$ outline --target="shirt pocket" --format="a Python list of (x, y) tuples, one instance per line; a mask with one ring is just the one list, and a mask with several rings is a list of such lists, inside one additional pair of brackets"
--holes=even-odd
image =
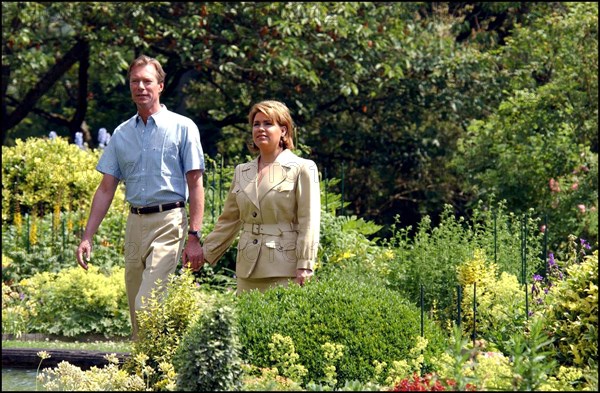
[(162, 150), (162, 158), (161, 173), (168, 175), (181, 175), (180, 165), (179, 154), (179, 149), (176, 143), (172, 141), (167, 140)]

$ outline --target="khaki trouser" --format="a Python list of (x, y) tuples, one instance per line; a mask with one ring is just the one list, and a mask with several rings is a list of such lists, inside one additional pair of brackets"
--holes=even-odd
[(187, 214), (185, 208), (176, 208), (168, 211), (141, 215), (130, 213), (127, 220), (125, 239), (125, 281), (132, 327), (132, 340), (138, 340), (138, 327), (136, 312), (140, 310), (144, 304), (144, 300), (149, 298), (153, 288), (162, 289), (156, 285), (156, 280), (160, 279), (163, 286), (168, 282), (168, 276), (176, 271), (185, 241), (184, 233), (187, 229), (188, 223)]

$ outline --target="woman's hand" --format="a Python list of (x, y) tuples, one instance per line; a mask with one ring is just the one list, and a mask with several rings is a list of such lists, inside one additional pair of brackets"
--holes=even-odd
[(296, 271), (296, 275), (295, 282), (300, 285), (303, 286), (310, 278), (313, 274), (313, 271), (310, 269), (297, 269)]

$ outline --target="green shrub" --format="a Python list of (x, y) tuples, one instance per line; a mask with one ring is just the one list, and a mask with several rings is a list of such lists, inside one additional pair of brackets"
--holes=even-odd
[(239, 355), (239, 344), (234, 310), (231, 306), (232, 301), (228, 296), (218, 300), (196, 320), (192, 324), (189, 330), (183, 337), (173, 358), (173, 365), (177, 375), (177, 389), (185, 391), (225, 391), (238, 390), (241, 385), (241, 361)]
[(124, 280), (124, 268), (115, 268), (110, 275), (102, 274), (97, 267), (91, 265), (87, 271), (77, 266), (54, 273), (43, 272), (21, 281), (20, 284), (30, 316), (29, 322), (30, 332), (61, 335), (67, 337), (73, 337), (89, 334), (102, 334), (108, 337), (113, 336), (126, 336), (130, 334), (130, 324)]
[(138, 315), (139, 334), (137, 341), (133, 342), (131, 356), (125, 364), (125, 369), (145, 379), (150, 387), (161, 389), (175, 384), (175, 375), (172, 364), (173, 357), (183, 338), (189, 330), (191, 323), (207, 310), (214, 301), (215, 295), (201, 290), (194, 282), (194, 279), (189, 270), (185, 270), (183, 274), (173, 274), (165, 284), (162, 292), (153, 290), (143, 310)]
[[(72, 267), (77, 264), (75, 254), (80, 241), (86, 218), (82, 212), (62, 212), (56, 229), (53, 215), (49, 214), (43, 217), (27, 216), (26, 220), (30, 221), (28, 226), (25, 222), (20, 229), (17, 225), (4, 225), (2, 233), (2, 254), (9, 258), (10, 262), (3, 265), (2, 274), (4, 282), (12, 284), (41, 272), (48, 272), (57, 273), (66, 268)], [(92, 258), (91, 263), (108, 275), (112, 268), (124, 265), (123, 249), (126, 214), (110, 209), (93, 240)], [(36, 231), (35, 242), (31, 242), (28, 231)], [(30, 220), (35, 220), (34, 226)]]
[(11, 287), (3, 282), (2, 285), (2, 334), (12, 334), (19, 338), (23, 333), (28, 333), (27, 323), (29, 318), (29, 312), (24, 301), (23, 303), (18, 292), (14, 291)]
[[(2, 146), (2, 181), (3, 185), (2, 214), (2, 222), (13, 222), (15, 214), (30, 212), (43, 216), (52, 212), (58, 207), (58, 211), (86, 211), (91, 205), (92, 197), (103, 175), (95, 169), (101, 150), (82, 150), (76, 145), (68, 143), (67, 139), (59, 137), (53, 140), (42, 138), (29, 138), (25, 141), (17, 140), (14, 147)], [(118, 188), (112, 207), (120, 211), (124, 203), (123, 188)]]
[[(506, 272), (498, 273), (497, 265), (490, 261), (482, 250), (475, 250), (474, 257), (461, 263), (457, 269), (458, 278), (463, 289), (462, 304), (462, 330), (470, 336), (473, 332), (474, 326), (477, 339), (483, 339), (493, 344), (493, 348), (505, 352), (504, 343), (513, 335), (523, 331), (526, 327), (526, 322), (528, 317), (525, 302), (526, 295), (524, 286), (520, 284), (514, 275)], [(476, 298), (476, 319), (474, 320), (473, 302)]]
[(545, 301), (547, 305), (546, 323), (553, 338), (558, 361), (561, 365), (585, 367), (591, 359), (597, 362), (598, 356), (598, 252), (596, 249), (593, 254), (585, 257), (582, 263), (567, 266), (565, 280), (557, 282), (551, 289)]
[(473, 222), (469, 224), (463, 216), (455, 217), (452, 207), (447, 204), (437, 227), (433, 227), (430, 217), (423, 218), (413, 236), (411, 227), (397, 230), (392, 238), (384, 243), (393, 249), (394, 255), (388, 264), (389, 273), (387, 277), (390, 286), (399, 291), (416, 304), (419, 300), (421, 284), (425, 287), (425, 296), (424, 300), (426, 309), (436, 313), (435, 319), (446, 322), (456, 320), (457, 290), (458, 281), (456, 270), (458, 265), (474, 256), (475, 250), (482, 249), (498, 267), (499, 273), (508, 272), (518, 277), (522, 277), (522, 228), (526, 226), (527, 242), (526, 252), (527, 260), (525, 277), (531, 277), (544, 262), (541, 258), (542, 234), (537, 228), (539, 220), (529, 215), (526, 219), (506, 212), (503, 203), (498, 203), (494, 210), (482, 206), (473, 213)]
[(318, 258), (315, 269), (320, 276), (327, 275), (337, 275), (340, 270), (345, 270), (350, 274), (356, 274), (360, 273), (363, 277), (368, 276), (375, 279), (384, 277), (386, 272), (386, 264), (390, 256), (387, 249), (378, 246), (375, 239), (371, 240), (367, 237), (378, 232), (382, 227), (370, 221), (365, 221), (354, 216), (336, 216), (322, 210), (321, 217), (321, 231)]
[[(344, 346), (343, 355), (336, 363), (338, 387), (351, 380), (370, 381), (374, 376), (374, 360), (388, 363), (408, 357), (415, 337), (420, 335), (420, 311), (394, 292), (380, 285), (362, 282), (355, 277), (341, 276), (313, 280), (303, 287), (293, 285), (288, 288), (275, 288), (263, 293), (253, 291), (239, 296), (237, 303), (240, 325), (240, 337), (245, 361), (259, 367), (272, 367), (271, 352), (269, 348), (270, 338), (275, 334), (292, 337), (299, 358), (298, 362), (309, 370), (303, 382), (326, 380), (323, 364), (328, 364), (322, 345), (327, 343)], [(440, 351), (445, 344), (442, 331), (433, 323), (425, 317), (424, 334), (429, 343), (425, 351), (425, 359)]]
[(38, 380), (42, 383), (44, 390), (49, 391), (143, 391), (146, 387), (144, 381), (138, 376), (134, 375), (130, 375), (119, 367), (119, 359), (113, 354), (105, 356), (109, 363), (101, 368), (94, 366), (87, 370), (83, 370), (79, 367), (65, 361), (61, 361), (56, 367), (44, 369), (39, 375)]

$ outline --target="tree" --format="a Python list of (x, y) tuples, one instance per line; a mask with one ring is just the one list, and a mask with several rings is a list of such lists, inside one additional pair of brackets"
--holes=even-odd
[(518, 212), (525, 212), (527, 208), (534, 208), (539, 214), (548, 213), (553, 246), (565, 241), (570, 233), (589, 239), (597, 237), (598, 177), (598, 74), (598, 6), (594, 3), (567, 3), (563, 11), (546, 14), (526, 26), (519, 26), (507, 41), (507, 45), (497, 54), (500, 70), (512, 78), (509, 94), (489, 117), (472, 122), (467, 133), (461, 137), (452, 164), (456, 172), (462, 174), (464, 190), (472, 194), (472, 201), (493, 194), (498, 198), (507, 200), (509, 209)]

